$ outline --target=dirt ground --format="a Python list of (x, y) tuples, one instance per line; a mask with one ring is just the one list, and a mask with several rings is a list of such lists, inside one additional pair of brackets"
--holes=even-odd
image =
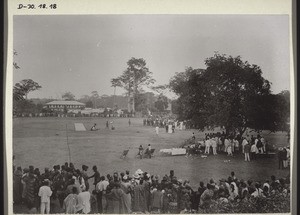
[[(244, 161), (242, 155), (237, 155), (229, 158), (224, 153), (216, 156), (210, 155), (206, 159), (199, 157), (171, 156), (160, 155), (159, 150), (179, 146), (195, 132), (197, 141), (204, 137), (204, 132), (199, 132), (195, 130), (185, 130), (181, 131), (177, 130), (172, 134), (166, 133), (164, 129), (160, 129), (159, 135), (157, 136), (153, 127), (143, 126), (143, 119), (139, 118), (131, 118), (131, 126), (128, 125), (128, 118), (17, 118), (13, 120), (13, 153), (15, 156), (15, 165), (24, 168), (32, 165), (39, 168), (42, 173), (45, 167), (51, 168), (53, 165), (62, 164), (69, 161), (69, 155), (67, 141), (68, 141), (70, 148), (71, 161), (75, 164), (75, 167), (81, 169), (82, 164), (89, 166), (88, 174), (92, 174), (92, 166), (97, 165), (101, 175), (116, 172), (114, 171), (123, 172), (128, 169), (132, 174), (138, 169), (162, 176), (169, 173), (171, 169), (175, 171), (175, 175), (180, 179), (189, 179), (192, 187), (196, 188), (200, 181), (208, 182), (210, 178), (219, 179), (228, 177), (231, 171), (235, 171), (237, 178), (260, 180), (263, 181), (273, 175), (280, 177), (286, 177), (290, 170), (278, 170), (278, 166), (277, 155), (273, 158), (263, 158), (255, 161), (247, 162)], [(274, 144), (278, 146), (283, 146), (287, 145), (286, 134), (281, 132), (275, 133), (264, 132), (264, 137), (270, 144)], [(145, 148), (150, 143), (155, 150), (153, 159), (141, 159), (135, 158), (140, 144)], [(83, 123), (88, 131), (74, 131), (74, 123)], [(110, 130), (105, 128), (106, 119), (112, 121), (116, 129)], [(122, 152), (129, 148), (129, 153), (125, 159), (120, 159)], [(89, 130), (95, 122), (100, 130), (96, 131), (89, 131)], [(225, 161), (230, 159), (230, 163)], [(91, 178), (90, 183), (93, 182)]]

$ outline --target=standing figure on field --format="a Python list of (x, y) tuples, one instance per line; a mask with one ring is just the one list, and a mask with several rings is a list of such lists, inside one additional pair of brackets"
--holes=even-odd
[(245, 157), (245, 161), (250, 161), (250, 148), (251, 148), (248, 142), (247, 142), (245, 146), (244, 144), (244, 151)]
[(232, 138), (231, 140), (230, 138), (229, 143), (227, 147), (227, 155), (229, 156), (233, 156), (232, 149), (233, 149), (232, 144)]
[(157, 137), (159, 133), (159, 128), (160, 127), (156, 126), (155, 130)]
[(41, 214), (49, 214), (50, 212), (50, 198), (52, 194), (52, 192), (49, 186), (50, 186), (49, 180), (47, 179), (45, 180), (44, 180), (42, 185), (39, 189), (38, 196), (40, 196), (41, 202), (40, 201), (40, 206)]
[(211, 143), (209, 136), (205, 141), (205, 152), (203, 153), (208, 154), (210, 153), (210, 149)]
[(217, 155), (217, 140), (216, 142), (217, 137), (214, 137), (210, 140), (213, 151), (213, 155)]
[(143, 157), (143, 150), (144, 150), (141, 144), (139, 148), (138, 154), (141, 160)]

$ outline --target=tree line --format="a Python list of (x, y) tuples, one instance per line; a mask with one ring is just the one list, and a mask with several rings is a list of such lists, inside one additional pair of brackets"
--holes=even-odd
[[(167, 108), (170, 101), (165, 94), (165, 90), (169, 90), (175, 93), (179, 97), (175, 100), (171, 101), (173, 113), (177, 114), (178, 120), (188, 120), (193, 124), (195, 128), (203, 129), (206, 127), (225, 127), (227, 133), (238, 133), (243, 134), (248, 127), (255, 130), (285, 131), (289, 131), (290, 109), (290, 94), (288, 90), (283, 91), (277, 94), (273, 94), (271, 90), (271, 83), (263, 77), (261, 67), (242, 60), (240, 56), (234, 57), (223, 54), (216, 53), (211, 57), (205, 59), (206, 69), (196, 69), (189, 67), (183, 72), (177, 73), (171, 78), (168, 84), (164, 85), (154, 86), (155, 80), (152, 73), (146, 65), (146, 61), (142, 58), (131, 58), (127, 63), (127, 67), (121, 75), (110, 80), (113, 88), (120, 87), (126, 90), (127, 107), (128, 113), (142, 112), (147, 115), (148, 111), (155, 112), (164, 112)], [(14, 104), (24, 107), (30, 108), (30, 105), (25, 105), (23, 100), (27, 100), (27, 94), (42, 87), (31, 79), (25, 79), (20, 82), (15, 84), (13, 91)], [(86, 95), (80, 100), (85, 102), (87, 107), (99, 107), (99, 102), (101, 98), (97, 91), (93, 91), (90, 96)], [(75, 96), (70, 92), (67, 92), (62, 95), (63, 100), (75, 100)], [(113, 95), (112, 108), (118, 108), (116, 105), (116, 95)], [(157, 95), (145, 91), (145, 86), (159, 94)]]

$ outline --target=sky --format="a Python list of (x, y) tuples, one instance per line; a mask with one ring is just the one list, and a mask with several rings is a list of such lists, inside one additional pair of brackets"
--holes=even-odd
[[(205, 59), (213, 56), (217, 52), (235, 57), (240, 55), (243, 60), (261, 67), (263, 73), (263, 77), (272, 83), (271, 89), (274, 94), (290, 88), (290, 68), (288, 15), (282, 15), (54, 15), (14, 15), (13, 40), (14, 49), (19, 54), (13, 59), (21, 68), (13, 71), (13, 84), (25, 79), (31, 79), (39, 83), (42, 88), (29, 94), (27, 98), (48, 98), (59, 99), (64, 92), (71, 91), (78, 99), (84, 95), (91, 95), (91, 91), (98, 91), (99, 95), (113, 95), (114, 90), (111, 86), (111, 79), (120, 76), (127, 66), (127, 61), (132, 57), (145, 59), (148, 68), (152, 72), (157, 85), (169, 83), (170, 78), (178, 72), (184, 72), (187, 67), (200, 68), (205, 69)], [(116, 95), (124, 93), (123, 89), (117, 88)], [(169, 97), (175, 97), (170, 92)]]

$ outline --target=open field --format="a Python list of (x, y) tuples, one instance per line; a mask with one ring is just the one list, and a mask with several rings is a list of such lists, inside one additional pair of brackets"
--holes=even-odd
[[(264, 180), (273, 175), (280, 177), (284, 177), (290, 172), (287, 170), (278, 170), (278, 166), (277, 157), (272, 158), (260, 159), (249, 163), (244, 161), (242, 156), (238, 155), (232, 159), (223, 154), (215, 156), (211, 155), (206, 159), (200, 157), (170, 156), (164, 156), (159, 153), (159, 149), (166, 148), (178, 147), (195, 132), (196, 138), (199, 139), (204, 137), (204, 133), (193, 130), (176, 131), (174, 134), (165, 133), (165, 129), (160, 129), (160, 135), (156, 136), (154, 127), (143, 126), (142, 118), (131, 118), (131, 127), (128, 126), (128, 118), (17, 118), (13, 119), (13, 153), (15, 156), (15, 165), (25, 167), (32, 165), (39, 168), (42, 173), (45, 167), (51, 167), (57, 164), (63, 164), (68, 161), (68, 156), (67, 135), (71, 153), (71, 160), (75, 165), (75, 167), (81, 169), (82, 164), (89, 166), (88, 172), (92, 175), (92, 166), (96, 164), (101, 174), (105, 174), (128, 170), (132, 173), (139, 168), (152, 174), (157, 174), (161, 176), (165, 174), (169, 174), (169, 170), (173, 169), (177, 177), (181, 179), (189, 179), (193, 188), (197, 187), (200, 180), (207, 182), (211, 178), (219, 179), (228, 177), (231, 171), (235, 171), (238, 178), (260, 180)], [(287, 144), (286, 137), (286, 133), (279, 132), (277, 133), (265, 133), (265, 139), (278, 146), (284, 146)], [(145, 148), (149, 143), (156, 149), (154, 158), (150, 159), (141, 159), (135, 158), (140, 144)], [(87, 129), (87, 131), (75, 131), (74, 127), (74, 123), (83, 123)], [(105, 129), (105, 123), (108, 119), (114, 121), (115, 130), (111, 130)], [(120, 159), (120, 156), (125, 149), (130, 149), (126, 159)], [(98, 131), (89, 131), (94, 123), (97, 123)], [(223, 162), (230, 159), (230, 163)]]

